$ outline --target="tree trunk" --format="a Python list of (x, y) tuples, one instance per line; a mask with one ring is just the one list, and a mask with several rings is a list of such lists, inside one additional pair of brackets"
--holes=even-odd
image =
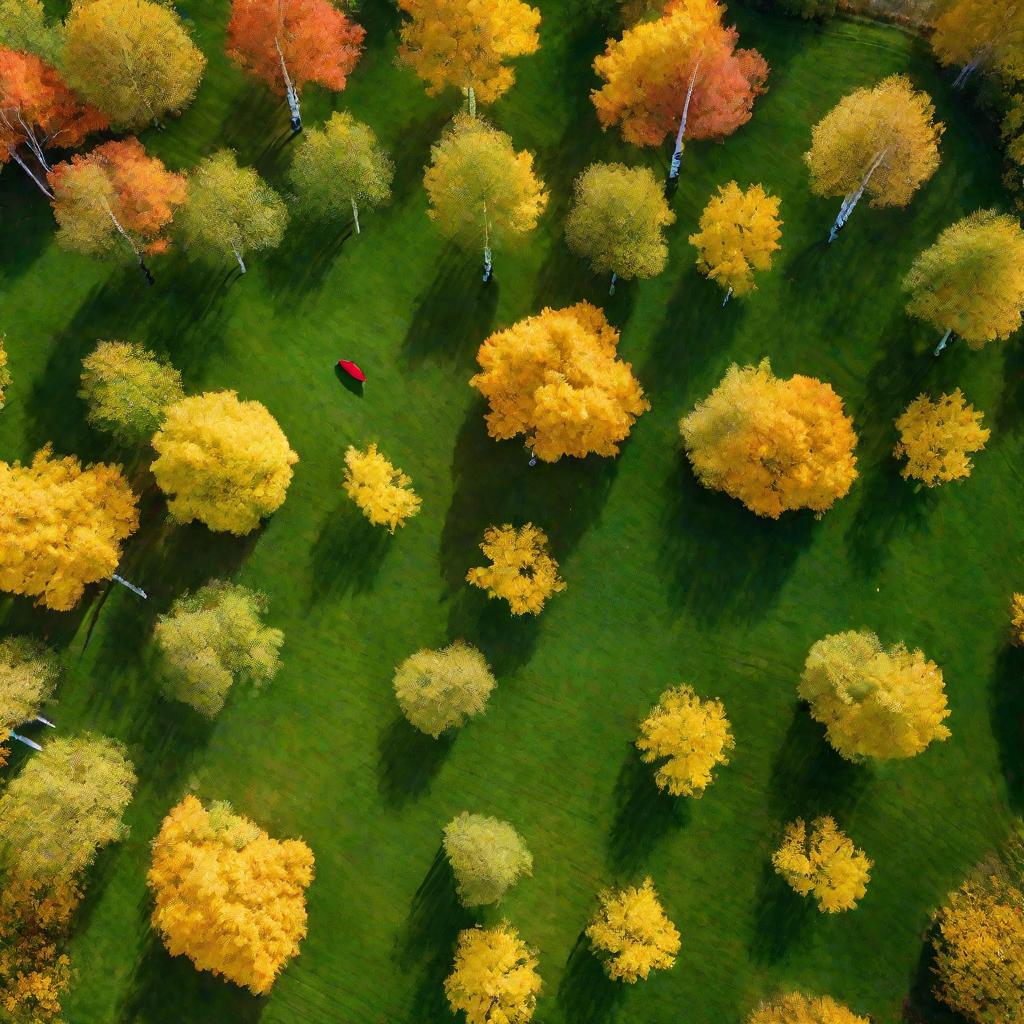
[(980, 58), (976, 58), (962, 68), (953, 83), (953, 89), (958, 90), (962, 89), (980, 64)]
[(486, 202), (483, 206), (484, 227), (485, 231), (483, 254), (483, 275), (482, 279), (484, 283), (489, 283), (493, 276), (493, 268), (492, 253), (489, 242), (489, 221)]
[(733, 294), (734, 288), (730, 286), (727, 291), (722, 303), (723, 308), (730, 300)]
[(953, 334), (953, 329), (947, 329), (933, 353), (935, 357), (938, 357), (950, 342)]
[(242, 275), (248, 272), (241, 253), (233, 241), (230, 246), (239, 266)]
[(358, 207), (355, 199), (350, 197), (356, 233), (360, 234), (361, 232)]
[(881, 163), (887, 153), (887, 149), (877, 154), (865, 176), (856, 190), (845, 197), (830, 233), (828, 241), (832, 243), (849, 220), (863, 195), (871, 178)]
[(470, 84), (467, 88), (467, 93), (468, 109), (470, 116), (477, 117), (476, 99), (474, 87)]
[(15, 147), (9, 145), (8, 153), (30, 178), (43, 193), (51, 200), (54, 198), (52, 191), (47, 186), (32, 170), (25, 162), (17, 151)]
[(674, 150), (672, 155), (668, 181), (674, 181), (678, 178), (684, 145), (684, 139), (688, 118), (688, 114), (699, 68), (702, 60), (698, 58), (693, 70), (675, 142)]
[(148, 283), (151, 286), (155, 284), (155, 279), (145, 263), (142, 251), (136, 245), (134, 241), (121, 225), (113, 211), (107, 202), (101, 199), (101, 202), (109, 216), (115, 228), (131, 249), (137, 260), (138, 264)]
[(611, 278), (610, 286), (608, 295), (613, 295), (615, 294), (617, 279), (618, 281), (617, 273), (613, 271)]
[(278, 38), (275, 34), (275, 44), (279, 57), (282, 74), (285, 84), (287, 101), (290, 112), (290, 122), (292, 131), (295, 135), (302, 130), (301, 111), (297, 92), (289, 75), (283, 53)]

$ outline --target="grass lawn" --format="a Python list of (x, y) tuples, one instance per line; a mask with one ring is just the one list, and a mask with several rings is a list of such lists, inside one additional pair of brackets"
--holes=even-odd
[[(140, 771), (129, 840), (100, 856), (72, 945), (79, 978), (65, 1008), (74, 1024), (329, 1024), (441, 1024), (449, 1018), (441, 988), (456, 931), (477, 918), (459, 908), (437, 855), (442, 825), (464, 808), (512, 820), (535, 855), (535, 874), (479, 920), (509, 919), (539, 951), (545, 986), (536, 1020), (549, 1024), (739, 1022), (759, 999), (790, 988), (829, 993), (880, 1023), (897, 1021), (908, 993), (931, 1021), (924, 939), (931, 911), (1024, 809), (1024, 660), (1005, 645), (1009, 594), (1024, 583), (1018, 525), (1024, 489), (1024, 357), (1017, 342), (972, 353), (959, 344), (934, 361), (935, 333), (905, 317), (899, 283), (915, 254), (956, 218), (984, 206), (1004, 207), (998, 152), (963, 94), (954, 95), (919, 41), (886, 27), (838, 20), (823, 28), (732, 10), (745, 44), (762, 50), (773, 70), (753, 120), (724, 145), (692, 144), (685, 154), (668, 270), (653, 282), (622, 285), (614, 297), (566, 250), (560, 234), (575, 174), (597, 158), (666, 167), (665, 155), (635, 150), (599, 130), (588, 97), (591, 61), (607, 33), (567, 0), (543, 0), (542, 51), (520, 62), (517, 85), (490, 113), (535, 158), (553, 198), (538, 230), (517, 252), (497, 252), (493, 287), (480, 286), (478, 258), (446, 247), (426, 218), (421, 168), (459, 97), (427, 98), (418, 79), (394, 64), (397, 16), (387, 0), (364, 0), (369, 49), (344, 94), (306, 97), (310, 124), (343, 106), (374, 127), (398, 163), (393, 205), (365, 216), (361, 238), (296, 221), (278, 252), (253, 258), (246, 278), (173, 255), (154, 262), (158, 286), (149, 290), (137, 270), (94, 263), (56, 248), (50, 210), (15, 168), (0, 178), (0, 306), (16, 381), (0, 419), (0, 458), (26, 458), (48, 440), (61, 452), (126, 461), (144, 495), (144, 521), (122, 564), (151, 600), (93, 587), (74, 614), (41, 613), (24, 600), (0, 600), (0, 628), (42, 634), (62, 650), (67, 672), (52, 714), (64, 734), (88, 729), (123, 739)], [(261, 531), (243, 540), (170, 525), (145, 463), (88, 428), (76, 392), (81, 359), (102, 338), (134, 339), (172, 357), (191, 391), (230, 388), (268, 405), (301, 457), (286, 504)], [(259, 1000), (167, 956), (148, 928), (147, 847), (166, 811), (187, 791), (230, 801), (278, 837), (302, 836), (317, 854), (307, 940), (268, 998)], [(677, 421), (736, 362), (768, 355), (779, 374), (806, 373), (831, 382), (857, 422), (861, 478), (829, 514), (761, 521), (729, 498), (702, 490), (680, 454)], [(480, 340), (531, 312), (584, 299), (603, 304), (652, 403), (618, 457), (529, 467), (522, 445), (490, 441), (469, 379)], [(806, 649), (825, 633), (862, 626), (922, 648), (946, 673), (953, 738), (906, 763), (860, 768), (840, 761), (794, 696)], [(941, 169), (906, 211), (859, 210), (834, 248), (823, 243), (838, 204), (810, 196), (803, 159), (812, 126), (847, 91), (902, 71), (933, 95), (946, 128)], [(213, 725), (158, 696), (147, 644), (155, 618), (182, 590), (225, 576), (268, 592), (272, 622), (286, 632), (283, 671), (262, 693), (239, 690)], [(226, 0), (182, 0), (211, 64), (194, 107), (145, 143), (177, 169), (226, 144), (282, 188), (290, 153), (285, 106), (229, 65), (222, 53)], [(684, 680), (724, 701), (738, 741), (731, 763), (701, 801), (663, 800), (631, 747), (640, 717), (666, 687)], [(721, 292), (697, 275), (687, 238), (714, 187), (735, 177), (782, 196), (783, 253), (756, 293), (721, 309)], [(431, 742), (404, 724), (390, 691), (393, 666), (412, 651), (461, 637), (482, 648), (500, 679), (488, 712), (449, 741)], [(676, 968), (628, 989), (606, 983), (580, 937), (601, 886), (652, 876), (684, 943)], [(918, 392), (961, 386), (994, 431), (968, 482), (917, 494), (890, 457), (894, 418)], [(867, 896), (855, 912), (825, 917), (786, 889), (768, 864), (786, 820), (828, 810), (876, 863)], [(568, 586), (535, 621), (517, 621), (462, 582), (487, 524), (532, 520), (548, 532)], [(345, 446), (373, 441), (412, 476), (424, 508), (394, 539), (367, 526), (339, 487)], [(357, 359), (370, 376), (363, 399), (342, 388), (331, 367), (339, 355)]]

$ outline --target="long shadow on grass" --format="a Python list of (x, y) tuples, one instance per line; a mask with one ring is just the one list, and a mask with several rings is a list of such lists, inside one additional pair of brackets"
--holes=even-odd
[(384, 530), (369, 523), (352, 502), (346, 499), (342, 507), (330, 512), (323, 522), (310, 550), (310, 590), (308, 601), (310, 607), (327, 598), (340, 597), (347, 593), (362, 593), (372, 588), (387, 552), (392, 538)]
[[(274, 292), (287, 301), (299, 301), (303, 295), (319, 289), (330, 272), (335, 261), (345, 246), (354, 237), (354, 225), (338, 219), (317, 220), (306, 217), (297, 217), (292, 220), (281, 244), (277, 249), (263, 257)], [(360, 239), (351, 244), (362, 244)]]
[(398, 714), (381, 733), (378, 743), (379, 790), (389, 805), (400, 806), (428, 791), (432, 782), (454, 744), (454, 737), (446, 734), (436, 739), (419, 731), (402, 716)]
[(623, 994), (623, 984), (608, 978), (601, 963), (592, 951), (585, 933), (581, 932), (568, 958), (565, 971), (558, 989), (557, 1000), (563, 1011), (566, 1024), (602, 1024), (611, 1018)]
[(1024, 650), (1008, 646), (999, 654), (989, 690), (990, 721), (998, 745), (1000, 764), (1005, 779), (1011, 805), (1017, 812), (1024, 812)]
[(937, 930), (935, 925), (931, 925), (924, 937), (920, 956), (911, 980), (909, 993), (903, 1003), (901, 1019), (905, 1024), (967, 1024), (966, 1019), (943, 1004), (933, 995), (937, 979), (934, 972), (935, 954), (933, 942)]
[(755, 898), (753, 934), (750, 946), (751, 959), (760, 964), (775, 964), (787, 958), (806, 934), (818, 912), (811, 897), (798, 896), (775, 870), (771, 862), (765, 862)]
[(11, 281), (29, 272), (52, 238), (53, 228), (52, 212), (44, 196), (20, 169), (13, 168), (0, 178), (0, 221), (4, 226), (3, 260), (0, 264), (0, 280)]
[(1024, 346), (1014, 344), (1006, 347), (1002, 379), (1003, 385), (995, 415), (996, 430), (1000, 435), (1018, 431), (1024, 418)]

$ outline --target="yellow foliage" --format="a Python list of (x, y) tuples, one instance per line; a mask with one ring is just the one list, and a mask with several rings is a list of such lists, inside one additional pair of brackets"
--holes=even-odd
[(867, 757), (900, 759), (917, 755), (933, 741), (945, 741), (952, 734), (942, 721), (949, 715), (941, 670), (919, 650), (911, 652), (901, 642), (885, 650), (875, 633), (851, 631), (828, 636), (812, 645), (798, 689), (800, 698), (809, 702), (812, 716), (826, 727), (829, 742), (845, 759), (860, 760)]
[(842, 401), (828, 384), (798, 374), (787, 380), (775, 377), (766, 358), (757, 367), (732, 365), (717, 388), (680, 422), (680, 429), (693, 470), (706, 487), (721, 490), (741, 501), (756, 514), (778, 519), (783, 511), (806, 508), (822, 514), (847, 493), (857, 476), (854, 450), (856, 439), (850, 418), (844, 414)]
[(183, 524), (199, 520), (213, 530), (243, 535), (252, 531), (284, 502), (298, 456), (290, 449), (287, 438), (269, 411), (258, 401), (240, 401), (232, 390), (185, 398), (166, 408), (164, 423), (151, 442), (158, 455), (151, 468), (159, 487), (169, 496), (168, 507), (174, 519)]
[(8, 364), (8, 357), (5, 346), (5, 337), (0, 333), (0, 410), (4, 409), (5, 401), (5, 392), (12, 382), (12, 379)]
[(509, 822), (487, 816), (462, 812), (450, 821), (444, 828), (443, 848), (453, 873), (460, 902), (465, 908), (495, 903), (524, 875), (532, 874), (533, 859), (523, 839)]
[(376, 444), (371, 444), (364, 452), (349, 445), (345, 456), (346, 468), (343, 487), (372, 525), (386, 525), (392, 534), (420, 509), (421, 501), (411, 487), (411, 478), (391, 464), (377, 449)]
[(1018, 593), (1014, 593), (1012, 597), (1011, 608), (1011, 639), (1014, 644), (1019, 645), (1024, 645), (1024, 594)]
[(489, 0), (485, 4), (472, 0), (398, 0), (398, 6), (411, 17), (403, 23), (400, 35), (399, 58), (427, 83), (428, 94), (435, 95), (449, 85), (466, 90), (472, 88), (480, 103), (491, 103), (508, 91), (515, 79), (514, 72), (504, 61), (533, 53), (539, 48), (538, 28), (541, 16), (539, 11), (518, 0)]
[(665, 692), (651, 713), (642, 723), (636, 745), (647, 763), (666, 758), (658, 768), (655, 779), (658, 787), (674, 796), (702, 796), (704, 791), (714, 780), (714, 767), (728, 763), (727, 751), (736, 746), (722, 702), (715, 700), (702, 701), (689, 685), (681, 685)]
[(865, 894), (873, 864), (838, 827), (833, 818), (825, 816), (812, 821), (809, 835), (803, 819), (799, 818), (786, 826), (784, 843), (773, 855), (772, 860), (776, 870), (799, 895), (814, 895), (821, 912), (834, 913), (853, 909)]
[(172, 955), (186, 955), (198, 969), (218, 974), (258, 995), (268, 992), (283, 966), (299, 952), (299, 944), (306, 934), (305, 891), (313, 879), (313, 854), (305, 843), (297, 840), (278, 841), (223, 803), (206, 808), (191, 794), (169, 812), (153, 845), (153, 859), (147, 880), (156, 902), (151, 922)]
[(908, 78), (894, 74), (870, 89), (861, 88), (846, 96), (813, 129), (812, 146), (805, 159), (810, 169), (812, 191), (819, 196), (845, 196), (857, 191), (869, 175), (865, 190), (874, 207), (906, 206), (919, 187), (933, 175), (939, 164), (938, 143), (945, 126), (934, 121), (934, 107), (928, 94), (914, 91)]
[(37, 602), (53, 610), (68, 611), (79, 601), (87, 584), (111, 577), (121, 558), (121, 543), (138, 528), (137, 500), (118, 467), (99, 463), (83, 469), (75, 457), (54, 458), (48, 445), (37, 452), (30, 466), (0, 462), (0, 590), (36, 597)]
[(781, 224), (779, 217), (779, 199), (766, 193), (761, 185), (754, 185), (744, 191), (733, 181), (719, 188), (717, 195), (711, 198), (701, 217), (699, 232), (690, 236), (688, 241), (698, 249), (697, 266), (701, 273), (739, 297), (754, 289), (754, 272), (770, 270), (773, 252), (780, 248)]
[(547, 309), (485, 339), (476, 357), (482, 369), (469, 382), (489, 401), (490, 411), (486, 417), (489, 435), (502, 440), (524, 434), (526, 445), (543, 461), (553, 462), (565, 455), (581, 457), (594, 453), (607, 457), (619, 453), (618, 443), (626, 437), (637, 417), (650, 407), (629, 365), (615, 358), (620, 335), (599, 308), (585, 302), (560, 310)]
[(466, 577), (468, 582), (488, 591), (489, 598), (500, 598), (508, 601), (512, 614), (539, 614), (550, 595), (565, 590), (566, 584), (558, 575), (558, 563), (547, 553), (548, 540), (545, 534), (530, 522), (517, 530), (509, 524), (486, 529), (480, 548), (492, 564), (469, 570)]
[(612, 980), (621, 980), (631, 984), (641, 979), (646, 980), (651, 970), (672, 968), (681, 944), (679, 932), (666, 915), (661, 905), (651, 879), (647, 878), (640, 887), (627, 887), (620, 890), (605, 890), (598, 895), (600, 908), (585, 931), (594, 950), (602, 958), (606, 972)]
[(901, 472), (904, 478), (914, 477), (929, 487), (969, 476), (973, 467), (969, 454), (983, 449), (991, 433), (980, 425), (984, 415), (965, 403), (959, 387), (951, 394), (941, 396), (935, 402), (923, 394), (913, 401), (895, 423), (901, 437), (894, 450), (894, 457), (908, 459)]
[(8, 731), (36, 716), (44, 703), (51, 698), (60, 672), (60, 664), (56, 657), (41, 644), (31, 638), (11, 636), (0, 640), (0, 737), (6, 737)]
[(828, 996), (816, 997), (809, 997), (799, 993), (789, 993), (762, 1004), (748, 1017), (747, 1024), (870, 1024), (869, 1019), (858, 1015)]
[(931, 39), (932, 46), (943, 65), (968, 65), (976, 63), (987, 68), (993, 68), (1008, 78), (1018, 79), (1024, 75), (1024, 5), (1017, 0), (957, 0), (944, 10), (935, 23)]
[(452, 973), (445, 980), (444, 989), (453, 1012), (464, 1011), (467, 1024), (525, 1024), (532, 1019), (542, 982), (537, 971), (537, 958), (507, 922), (488, 929), (476, 928), (460, 931)]

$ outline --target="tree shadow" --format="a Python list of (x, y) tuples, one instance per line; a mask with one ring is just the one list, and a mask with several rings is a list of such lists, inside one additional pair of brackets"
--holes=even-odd
[(4, 226), (4, 242), (3, 259), (0, 263), (0, 280), (10, 282), (30, 271), (51, 240), (53, 228), (53, 214), (45, 197), (18, 168), (12, 168), (6, 174), (0, 175), (0, 219)]
[(691, 817), (691, 808), (687, 798), (674, 798), (658, 789), (654, 777), (657, 765), (643, 763), (639, 750), (631, 743), (614, 787), (615, 813), (608, 839), (608, 853), (610, 866), (617, 875), (630, 875), (639, 870), (655, 846), (672, 830), (687, 827)]
[[(514, 615), (504, 600), (489, 597), (481, 590), (467, 584), (451, 598), (447, 630), (449, 643), (464, 639), (480, 650), (497, 677), (512, 673), (530, 660), (536, 647), (539, 629), (539, 615)], [(557, 600), (560, 595), (554, 595), (553, 600)]]
[(399, 713), (381, 733), (378, 742), (378, 789), (389, 805), (400, 806), (426, 793), (451, 750), (455, 740), (454, 733), (447, 732), (435, 739), (414, 727)]
[[(264, 85), (247, 78), (244, 85), (235, 94), (225, 113), (222, 129), (222, 145), (235, 152), (240, 165), (255, 167), (264, 178), (277, 178), (283, 168), (278, 154), (291, 138), (288, 107), (283, 96), (279, 96)], [(263, 131), (253, 131), (255, 124), (265, 126)]]
[(750, 953), (753, 960), (760, 964), (776, 964), (784, 960), (798, 942), (806, 933), (815, 915), (819, 913), (810, 897), (803, 897), (792, 890), (770, 862), (765, 862), (756, 893), (752, 938), (750, 945)]
[(1015, 433), (1020, 429), (1024, 404), (1024, 347), (1020, 343), (1007, 346), (1002, 377), (1003, 384), (995, 414), (996, 431), (1001, 434)]
[(392, 537), (384, 527), (372, 525), (359, 511), (352, 501), (345, 497), (343, 505), (329, 513), (323, 521), (310, 550), (310, 587), (307, 602), (310, 607), (329, 597), (340, 597), (350, 593), (364, 593), (372, 588), (388, 551)]
[(991, 726), (998, 746), (999, 760), (1006, 784), (1010, 805), (1018, 813), (1024, 813), (1024, 649), (1007, 645), (998, 656), (989, 691), (989, 706)]
[(934, 939), (938, 928), (932, 923), (925, 934), (920, 956), (912, 977), (909, 992), (903, 1004), (901, 1018), (903, 1024), (968, 1024), (967, 1020), (938, 1000), (934, 993), (936, 979), (934, 971), (935, 957)]
[(297, 214), (292, 220), (280, 245), (264, 256), (264, 263), (275, 295), (280, 295), (285, 302), (296, 301), (304, 295), (321, 287), (345, 245), (354, 236), (354, 226), (332, 218), (320, 220)]
[(592, 952), (585, 932), (581, 932), (569, 956), (557, 993), (557, 1000), (563, 1011), (566, 1024), (600, 1024), (611, 1019), (623, 995), (623, 984), (609, 979), (601, 962)]

